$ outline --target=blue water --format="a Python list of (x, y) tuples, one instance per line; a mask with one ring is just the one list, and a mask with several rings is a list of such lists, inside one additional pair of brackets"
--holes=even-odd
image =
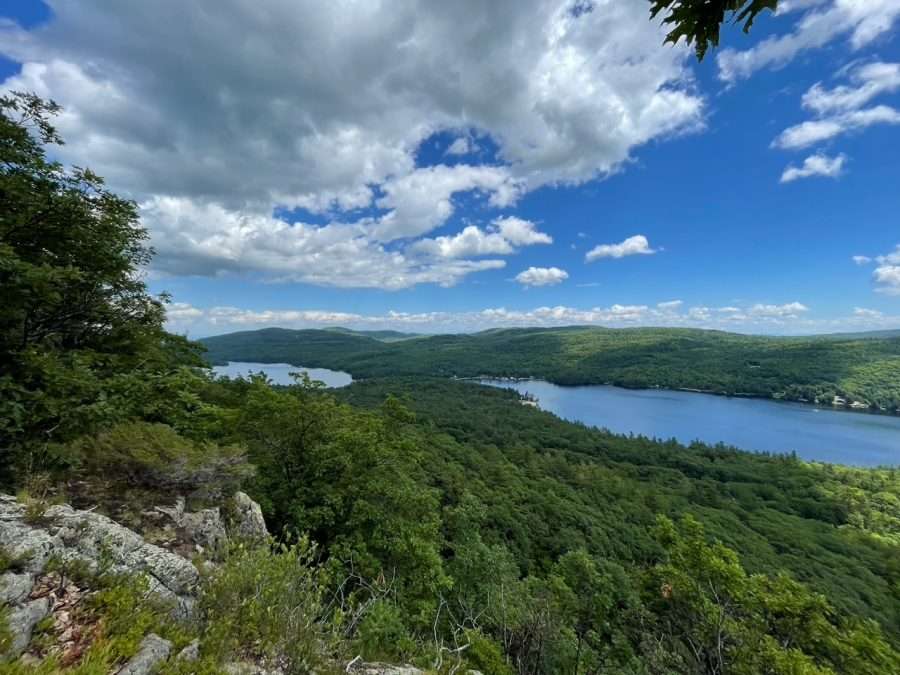
[(482, 379), (483, 384), (509, 388), (536, 396), (540, 407), (563, 418), (623, 434), (631, 433), (665, 440), (674, 438), (683, 443), (699, 440), (711, 444), (722, 442), (742, 449), (783, 453), (794, 451), (804, 459), (859, 466), (900, 465), (900, 417), (823, 409), (814, 406), (758, 399), (734, 398), (695, 393), (660, 390), (631, 390), (608, 386), (564, 387), (537, 380), (514, 382)]
[(321, 368), (308, 368), (282, 363), (271, 364), (246, 362), (230, 362), (224, 366), (216, 366), (211, 369), (218, 376), (227, 376), (232, 378), (241, 377), (246, 377), (251, 373), (264, 372), (274, 384), (283, 385), (291, 385), (295, 383), (289, 373), (296, 372), (307, 372), (311, 379), (323, 382), (329, 387), (341, 387), (349, 385), (352, 381), (352, 377), (348, 373)]

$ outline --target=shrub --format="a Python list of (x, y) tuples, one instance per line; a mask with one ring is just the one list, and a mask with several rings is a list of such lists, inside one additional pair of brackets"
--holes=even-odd
[(225, 446), (188, 440), (165, 424), (141, 422), (128, 422), (96, 435), (79, 439), (59, 449), (60, 453), (85, 476), (100, 476), (132, 486), (183, 491), (198, 491), (212, 499), (232, 492), (253, 473), (242, 448), (232, 445)]
[(416, 643), (408, 634), (400, 609), (395, 605), (386, 600), (382, 599), (373, 603), (368, 609), (360, 625), (357, 638), (360, 651), (367, 660), (406, 660), (416, 648)]
[(325, 601), (328, 584), (326, 572), (314, 562), (315, 550), (305, 538), (293, 545), (282, 544), (272, 548), (265, 546), (249, 547), (239, 546), (232, 550), (223, 565), (214, 571), (204, 587), (200, 605), (204, 627), (203, 651), (222, 659), (263, 661), (282, 668), (288, 673), (328, 672), (328, 660), (339, 652), (339, 641), (335, 635), (336, 625), (330, 623)]

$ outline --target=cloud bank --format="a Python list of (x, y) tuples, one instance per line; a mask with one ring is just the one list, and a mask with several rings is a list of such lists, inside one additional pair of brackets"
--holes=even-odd
[[(641, 145), (701, 127), (704, 108), (687, 65), (689, 49), (662, 47), (663, 28), (647, 20), (647, 7), (632, 0), (608, 0), (600, 11), (572, 12), (569, 0), (511, 0), (434, 3), (410, 0), (395, 3), (219, 0), (141, 3), (50, 0), (53, 20), (28, 32), (9, 22), (0, 23), (0, 52), (23, 64), (21, 73), (3, 83), (3, 88), (32, 90), (65, 106), (57, 126), (68, 144), (58, 150), (63, 161), (91, 167), (138, 202), (158, 253), (157, 271), (173, 274), (239, 274), (343, 287), (368, 286), (393, 289), (424, 283), (451, 285), (474, 271), (502, 268), (504, 260), (474, 258), (486, 250), (500, 257), (523, 245), (485, 225), (514, 207), (523, 195), (542, 186), (580, 183), (616, 173)], [(421, 163), (420, 151), (438, 132), (457, 135), (449, 150), (453, 163)], [(453, 223), (463, 199), (486, 217), (469, 230)], [(471, 137), (488, 139), (496, 151), (472, 154)], [(460, 233), (434, 232), (455, 225)]]

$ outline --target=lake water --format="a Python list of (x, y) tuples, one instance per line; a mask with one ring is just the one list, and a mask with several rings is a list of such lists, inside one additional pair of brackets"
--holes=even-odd
[(226, 366), (216, 366), (211, 369), (218, 376), (227, 376), (232, 378), (241, 377), (246, 377), (251, 373), (264, 372), (274, 384), (283, 385), (291, 385), (295, 382), (290, 376), (290, 372), (307, 372), (311, 379), (324, 382), (328, 387), (341, 387), (349, 385), (352, 381), (352, 376), (345, 372), (321, 368), (309, 368), (282, 363), (229, 362)]
[(900, 465), (900, 417), (822, 409), (808, 405), (758, 399), (734, 398), (695, 393), (660, 390), (632, 390), (608, 386), (563, 387), (542, 381), (510, 381), (482, 380), (483, 384), (509, 388), (534, 395), (542, 408), (563, 418), (625, 434), (631, 433), (662, 439), (674, 438), (683, 443), (699, 440), (711, 444), (722, 442), (742, 449), (783, 453), (794, 451), (804, 459), (861, 466)]

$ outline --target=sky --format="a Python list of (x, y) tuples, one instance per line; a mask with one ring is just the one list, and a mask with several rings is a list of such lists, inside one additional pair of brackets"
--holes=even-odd
[(723, 30), (722, 45), (699, 63), (688, 46), (663, 45), (665, 30), (640, 0), (494, 0), (358, 2), (210, 0), (125, 3), (112, 0), (7, 0), (0, 9), (0, 90), (33, 91), (63, 105), (55, 123), (67, 144), (49, 150), (64, 163), (93, 168), (117, 192), (136, 201), (157, 255), (144, 274), (153, 293), (170, 292), (169, 328), (193, 337), (271, 326), (381, 328), (430, 333), (531, 325), (688, 326), (751, 333), (796, 334), (900, 328), (900, 0), (781, 0), (779, 12), (761, 15), (748, 36), (732, 25)]

